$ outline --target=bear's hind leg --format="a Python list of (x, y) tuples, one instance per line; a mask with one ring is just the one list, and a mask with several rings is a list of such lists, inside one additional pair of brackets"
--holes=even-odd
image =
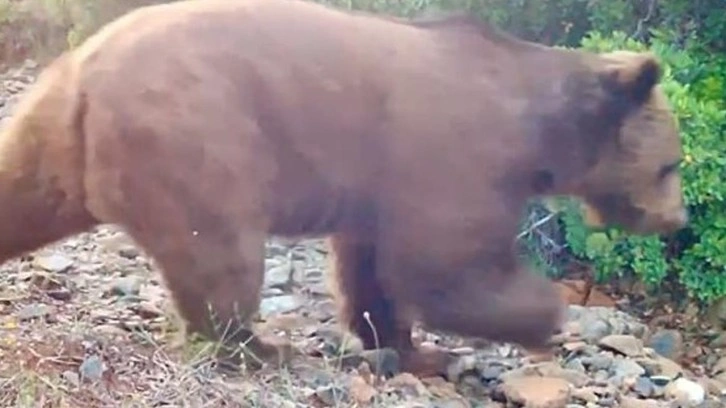
[(247, 355), (246, 360), (253, 367), (259, 367), (260, 363), (285, 364), (292, 355), (292, 349), (286, 342), (263, 339), (255, 335), (251, 327), (251, 319), (258, 309), (263, 278), (264, 236), (262, 232), (241, 230), (233, 232), (226, 228), (218, 228), (210, 231), (185, 234), (166, 234), (144, 245), (160, 266), (179, 313), (186, 323), (188, 332), (198, 333), (209, 339), (220, 341), (221, 347), (217, 356), (222, 367), (236, 370), (241, 360), (238, 355), (240, 350)]

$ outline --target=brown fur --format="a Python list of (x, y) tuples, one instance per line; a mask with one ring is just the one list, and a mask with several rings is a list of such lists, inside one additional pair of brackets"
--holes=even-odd
[[(105, 27), (78, 49), (59, 58), (46, 69), (3, 133), (0, 149), (0, 257), (1, 261), (101, 223), (120, 224), (158, 263), (188, 328), (214, 338), (220, 337), (206, 310), (210, 303), (219, 322), (238, 330), (232, 340), (248, 340), (253, 334), (248, 320), (258, 307), (263, 271), (263, 245), (267, 235), (294, 236), (330, 235), (335, 257), (334, 289), (341, 305), (341, 322), (362, 338), (365, 347), (390, 346), (402, 353), (404, 368), (418, 372), (440, 368), (441, 354), (420, 352), (410, 339), (411, 323), (418, 319), (431, 328), (537, 347), (544, 345), (562, 317), (561, 300), (548, 281), (523, 269), (514, 256), (513, 240), (525, 201), (535, 196), (565, 194), (581, 197), (601, 220), (639, 232), (668, 232), (686, 223), (677, 171), (668, 167), (680, 157), (680, 140), (662, 91), (657, 87), (658, 62), (647, 54), (614, 53), (602, 55), (548, 48), (514, 39), (466, 19), (409, 22), (335, 10), (307, 2), (274, 0), (208, 0), (180, 2), (139, 9)], [(253, 336), (252, 349), (267, 358), (284, 349)], [(368, 312), (377, 332), (375, 337), (363, 313)]]

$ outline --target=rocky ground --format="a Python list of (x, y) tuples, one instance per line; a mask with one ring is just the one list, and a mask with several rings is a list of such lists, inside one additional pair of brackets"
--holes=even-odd
[[(726, 405), (726, 359), (720, 356), (726, 337), (715, 333), (704, 348), (702, 334), (682, 327), (664, 328), (650, 321), (649, 325), (613, 307), (570, 305), (565, 329), (552, 356), (527, 355), (515, 346), (489, 343), (419, 332), (424, 341), (439, 344), (460, 355), (458, 364), (451, 369), (449, 382), (437, 378), (419, 379), (402, 372), (387, 380), (374, 376), (376, 354), (390, 363), (387, 368), (395, 371), (395, 360), (386, 359), (387, 352), (365, 353), (355, 358), (341, 358), (357, 351), (356, 340), (342, 337), (335, 325), (334, 310), (324, 283), (326, 249), (321, 241), (306, 241), (290, 244), (274, 241), (269, 242), (265, 291), (260, 313), (262, 329), (290, 337), (306, 354), (285, 371), (262, 370), (239, 378), (223, 378), (211, 370), (205, 343), (181, 344), (167, 295), (153, 265), (124, 233), (107, 225), (91, 232), (73, 237), (1, 266), (0, 276), (0, 407), (396, 407), (524, 407), (541, 408), (620, 407), (638, 408), (677, 407), (715, 407)], [(7, 116), (18, 96), (34, 78), (36, 66), (30, 62), (0, 76), (0, 117)]]

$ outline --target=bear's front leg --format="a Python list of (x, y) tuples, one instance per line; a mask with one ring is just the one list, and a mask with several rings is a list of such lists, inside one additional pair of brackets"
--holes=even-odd
[(513, 253), (496, 257), (484, 257), (472, 263), (453, 265), (444, 272), (455, 279), (447, 279), (438, 285), (435, 278), (436, 273), (418, 269), (420, 284), (410, 291), (412, 299), (420, 312), (424, 324), (428, 327), (464, 336), (484, 338), (493, 341), (514, 343), (529, 349), (545, 349), (553, 336), (560, 328), (564, 315), (564, 305), (558, 291), (547, 278), (530, 272), (518, 264)]

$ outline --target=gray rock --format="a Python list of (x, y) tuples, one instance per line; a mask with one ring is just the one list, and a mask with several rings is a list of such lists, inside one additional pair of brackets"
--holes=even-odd
[(305, 270), (304, 277), (305, 282), (309, 284), (317, 284), (323, 281), (325, 276), (324, 271), (319, 268), (313, 268)]
[(581, 337), (585, 340), (589, 342), (594, 343), (610, 334), (612, 329), (608, 322), (604, 320), (599, 318), (595, 318), (582, 324)]
[(653, 358), (639, 358), (634, 360), (646, 369), (646, 373), (650, 376), (664, 376), (672, 379), (677, 377), (683, 373), (683, 368), (678, 363), (661, 356), (657, 355)]
[(571, 304), (572, 305), (568, 305), (566, 313), (566, 319), (569, 321), (580, 320), (582, 316), (586, 311), (584, 307), (579, 305), (575, 305)]
[(642, 376), (637, 378), (635, 383), (633, 387), (633, 391), (639, 396), (644, 398), (648, 398), (653, 396), (655, 390), (655, 386), (651, 380), (647, 377)]
[(24, 307), (18, 311), (16, 315), (19, 321), (23, 321), (30, 320), (47, 316), (53, 311), (50, 306), (38, 303), (34, 303)]
[(292, 283), (294, 270), (292, 264), (289, 262), (285, 261), (281, 263), (273, 266), (266, 270), (264, 281), (264, 285), (269, 288), (283, 288)]
[(564, 366), (567, 369), (575, 371), (584, 373), (587, 371), (581, 360), (582, 359), (573, 359), (568, 361), (567, 361)]
[(63, 255), (57, 254), (53, 254), (45, 256), (36, 256), (33, 262), (33, 265), (42, 269), (46, 271), (58, 273), (66, 271), (73, 266), (73, 260)]
[(80, 384), (80, 379), (79, 375), (75, 372), (73, 371), (67, 370), (62, 373), (62, 378), (67, 382), (73, 387), (78, 387)]
[(96, 355), (89, 355), (81, 364), (79, 369), (81, 380), (86, 380), (94, 382), (100, 380), (105, 369), (102, 360)]
[(303, 301), (299, 296), (293, 295), (283, 295), (271, 297), (263, 298), (260, 303), (259, 312), (261, 318), (266, 319), (275, 314), (282, 314), (292, 312), (300, 309), (303, 305)]
[(702, 385), (684, 377), (680, 377), (671, 383), (666, 387), (666, 394), (667, 396), (676, 400), (682, 404), (686, 404), (688, 406), (694, 407), (704, 402), (706, 395), (706, 391)]
[(597, 382), (603, 383), (607, 383), (610, 377), (610, 375), (608, 371), (604, 370), (597, 370), (592, 376), (593, 380)]
[(573, 400), (584, 402), (590, 404), (598, 402), (599, 398), (592, 388), (584, 387), (586, 388), (578, 388), (573, 390), (571, 395)]
[(646, 345), (651, 348), (657, 353), (662, 356), (673, 360), (679, 358), (683, 351), (683, 338), (681, 333), (677, 330), (660, 330), (653, 334), (647, 341)]
[(723, 372), (726, 372), (726, 357), (720, 357), (713, 365), (711, 369), (711, 373), (714, 375), (719, 374)]
[(476, 355), (464, 355), (457, 358), (447, 369), (447, 377), (450, 382), (456, 383), (460, 381), (462, 377), (468, 374), (472, 374), (476, 372), (478, 360)]
[(613, 363), (611, 370), (613, 377), (626, 378), (635, 378), (644, 375), (646, 372), (646, 370), (636, 362), (632, 360), (628, 359), (616, 359)]
[(621, 408), (660, 408), (661, 406), (658, 401), (651, 399), (641, 399), (625, 396), (620, 399), (619, 404)]
[(119, 296), (129, 297), (138, 296), (141, 288), (141, 279), (136, 276), (130, 275), (115, 280), (111, 288), (111, 292), (116, 295)]
[(342, 402), (347, 401), (349, 397), (347, 391), (341, 387), (332, 385), (328, 385), (326, 386), (320, 386), (315, 390), (314, 394), (321, 402), (327, 406), (339, 406)]
[(631, 334), (639, 338), (643, 338), (647, 335), (649, 330), (646, 325), (639, 322), (630, 322), (627, 324), (628, 328), (626, 334)]
[(486, 382), (491, 382), (499, 379), (505, 371), (505, 367), (501, 365), (488, 364), (483, 367), (480, 371), (480, 378)]
[(598, 344), (602, 349), (614, 351), (628, 357), (638, 357), (644, 355), (644, 347), (642, 341), (634, 336), (630, 335), (614, 334), (603, 337), (598, 343)]
[(588, 367), (589, 371), (609, 370), (613, 363), (613, 357), (607, 354), (603, 353), (602, 354), (598, 354), (591, 356), (581, 358), (581, 363)]
[(710, 341), (709, 346), (712, 348), (725, 348), (726, 346), (726, 332), (722, 332), (716, 337)]

